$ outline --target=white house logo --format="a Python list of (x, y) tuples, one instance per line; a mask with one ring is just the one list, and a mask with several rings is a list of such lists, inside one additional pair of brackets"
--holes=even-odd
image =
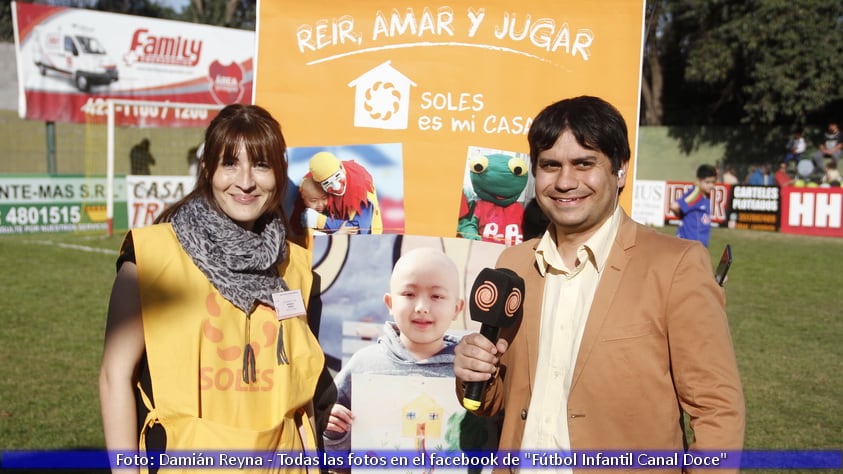
[(416, 84), (390, 65), (390, 61), (386, 61), (361, 75), (347, 85), (355, 89), (355, 102), (354, 127), (398, 130), (408, 128), (410, 87)]

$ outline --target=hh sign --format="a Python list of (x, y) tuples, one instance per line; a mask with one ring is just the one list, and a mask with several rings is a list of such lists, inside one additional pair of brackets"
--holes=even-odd
[(783, 212), (781, 223), (781, 232), (796, 234), (843, 237), (843, 188), (784, 188), (782, 192)]

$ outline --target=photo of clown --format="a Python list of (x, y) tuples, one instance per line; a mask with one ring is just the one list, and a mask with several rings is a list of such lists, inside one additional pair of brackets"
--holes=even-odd
[(510, 246), (523, 242), (523, 223), (525, 203), (529, 200), (528, 191), (532, 189), (528, 154), (475, 147), (469, 147), (457, 229), (457, 236), (469, 239), (498, 243)]
[(289, 174), (294, 180), (293, 184), (298, 191), (291, 218), (295, 223), (322, 233), (360, 234), (403, 233), (404, 227), (402, 148), (400, 144), (381, 144), (319, 147), (292, 147), (288, 149)]

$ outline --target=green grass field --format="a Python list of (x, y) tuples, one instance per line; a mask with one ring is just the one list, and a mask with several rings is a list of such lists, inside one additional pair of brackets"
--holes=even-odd
[[(714, 228), (711, 245), (712, 253), (718, 256), (725, 242), (732, 245), (735, 259), (727, 286), (727, 307), (747, 401), (746, 449), (840, 449), (843, 443), (843, 411), (839, 409), (843, 390), (843, 323), (841, 303), (843, 240)], [(0, 320), (5, 324), (0, 334), (0, 449), (98, 448), (103, 446), (97, 391), (97, 377), (106, 309), (120, 236), (69, 234), (0, 235)]]

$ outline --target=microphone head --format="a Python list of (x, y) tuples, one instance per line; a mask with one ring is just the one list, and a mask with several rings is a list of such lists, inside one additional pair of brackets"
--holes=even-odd
[(473, 285), (469, 302), (470, 315), (472, 320), (494, 327), (504, 328), (512, 326), (523, 314), (524, 280), (510, 269), (502, 268), (495, 269), (485, 268), (478, 275)]

